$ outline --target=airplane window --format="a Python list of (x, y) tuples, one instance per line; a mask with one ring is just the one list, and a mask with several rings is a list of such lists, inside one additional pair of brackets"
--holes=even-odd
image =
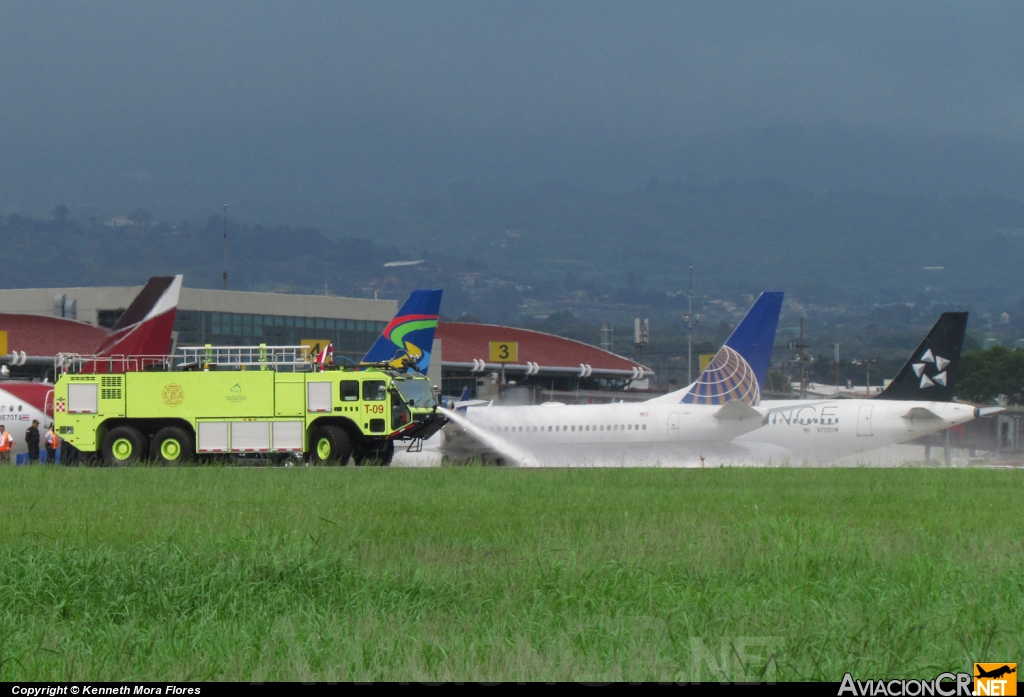
[(504, 427), (504, 432), (508, 433), (508, 427), (506, 427), (508, 426)]
[(571, 428), (572, 431), (575, 431), (577, 427), (573, 426)]
[(643, 430), (646, 430), (647, 429), (647, 425), (645, 423), (642, 427)]
[(548, 431), (551, 432), (553, 430), (551, 426), (548, 426)]
[(20, 404), (18, 407), (18, 411), (20, 412), (22, 411), (22, 407)]
[(627, 430), (632, 430), (632, 425), (628, 425), (627, 428)]

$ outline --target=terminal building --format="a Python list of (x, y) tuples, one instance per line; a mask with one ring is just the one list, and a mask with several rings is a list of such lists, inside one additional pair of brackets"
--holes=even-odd
[[(439, 322), (428, 376), (447, 396), (495, 399), (523, 403), (556, 399), (563, 401), (610, 401), (611, 393), (641, 395), (637, 390), (653, 372), (634, 361), (583, 343), (540, 332), (495, 325)], [(333, 342), (336, 356), (359, 361), (398, 310), (398, 302), (391, 300), (184, 288), (180, 294), (173, 335), (174, 346), (291, 345)], [(0, 328), (8, 338), (4, 353), (23, 350), (29, 355), (53, 355), (56, 335), (82, 335), (83, 344), (94, 346), (98, 327), (111, 328), (143, 286), (29, 289), (0, 290)], [(492, 343), (516, 348), (506, 359), (490, 355)]]

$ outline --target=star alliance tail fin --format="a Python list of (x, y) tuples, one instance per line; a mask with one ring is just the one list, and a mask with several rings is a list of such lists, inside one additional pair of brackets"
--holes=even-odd
[(947, 312), (942, 315), (891, 383), (878, 395), (877, 399), (920, 401), (950, 402), (955, 400), (955, 379), (958, 371), (968, 316), (968, 312)]

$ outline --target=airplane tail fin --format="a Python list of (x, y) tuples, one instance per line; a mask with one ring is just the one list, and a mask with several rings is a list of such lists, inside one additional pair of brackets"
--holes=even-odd
[(732, 400), (739, 400), (749, 405), (757, 405), (760, 400), (761, 386), (765, 383), (784, 293), (780, 292), (764, 292), (759, 297), (703, 372), (682, 398), (681, 403), (720, 405)]
[(950, 402), (955, 400), (955, 380), (959, 368), (961, 351), (968, 318), (968, 312), (948, 312), (942, 314), (931, 330), (893, 380), (876, 398), (889, 400)]
[(401, 368), (410, 362), (416, 365), (420, 371), (425, 373), (429, 365), (433, 341), (437, 326), (442, 293), (441, 289), (433, 290), (415, 290), (403, 304), (393, 320), (388, 324), (363, 358), (362, 363), (378, 363), (393, 362), (396, 368)]
[(166, 355), (171, 347), (171, 338), (183, 277), (179, 275), (170, 277), (152, 277), (142, 289), (95, 351), (97, 357), (140, 355)]
[(724, 344), (741, 355), (753, 371), (759, 386), (765, 384), (783, 300), (784, 292), (763, 292)]

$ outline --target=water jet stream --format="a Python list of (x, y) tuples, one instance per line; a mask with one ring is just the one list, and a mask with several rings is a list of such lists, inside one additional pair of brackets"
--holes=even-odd
[(529, 453), (473, 423), (464, 416), (453, 410), (438, 406), (439, 411), (481, 443), (502, 455), (518, 465), (528, 467), (535, 467), (540, 465), (535, 458)]

